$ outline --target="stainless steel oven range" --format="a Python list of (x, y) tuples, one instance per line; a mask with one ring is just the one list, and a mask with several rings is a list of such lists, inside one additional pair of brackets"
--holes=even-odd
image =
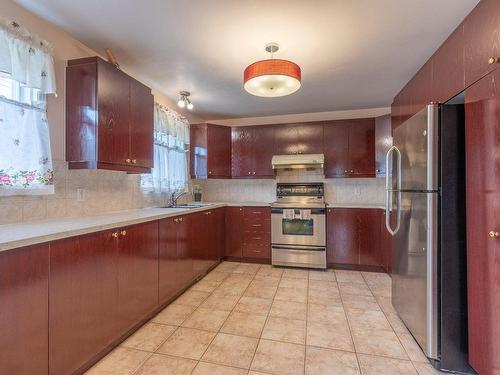
[(273, 265), (326, 269), (326, 207), (324, 197), (324, 188), (323, 183), (277, 183), (277, 201), (271, 204), (271, 226), (272, 260)]

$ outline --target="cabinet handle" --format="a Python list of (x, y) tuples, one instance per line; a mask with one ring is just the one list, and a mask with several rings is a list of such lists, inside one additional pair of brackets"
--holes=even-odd
[(253, 227), (260, 227), (263, 225), (261, 224), (252, 224)]
[(243, 211), (243, 208), (238, 209), (241, 211)]
[(131, 163), (132, 161), (132, 164), (136, 164), (137, 162), (137, 160), (136, 159), (132, 159)]
[(498, 63), (500, 62), (500, 58), (498, 57), (490, 57), (488, 61), (488, 64), (492, 65), (493, 64)]
[(212, 171), (209, 171), (208, 174), (212, 174)]
[(122, 236), (126, 236), (127, 232), (126, 230), (122, 230), (120, 233)]
[(183, 218), (180, 218), (178, 219), (180, 223), (181, 222), (183, 221)]
[(174, 222), (176, 223), (180, 221), (179, 220), (178, 218), (174, 218)]
[(350, 169), (350, 173), (353, 173), (355, 171), (351, 170)]
[(348, 170), (344, 170), (344, 173), (348, 173)]
[(118, 238), (118, 234), (119, 236), (118, 232), (114, 232), (110, 235), (114, 238)]
[(493, 238), (496, 237), (500, 237), (500, 232), (496, 231), (491, 231), (488, 233), (489, 237)]
[(128, 159), (124, 160), (127, 162), (125, 163), (131, 163), (131, 159), (126, 158)]
[(251, 175), (252, 172), (248, 172), (248, 175)]

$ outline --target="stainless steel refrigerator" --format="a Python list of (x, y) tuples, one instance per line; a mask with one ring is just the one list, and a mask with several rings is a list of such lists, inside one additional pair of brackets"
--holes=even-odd
[(409, 329), (428, 357), (437, 359), (437, 273), (438, 177), (438, 107), (430, 104), (426, 109), (418, 113), (393, 131), (393, 147), (388, 152), (386, 161), (390, 170), (391, 158), (393, 167), (392, 179), (388, 172), (386, 179), (386, 211), (391, 209), (396, 216), (390, 223), (390, 213), (386, 212), (386, 227), (393, 236), (393, 249), (392, 302), (400, 317)]
[(467, 364), (466, 273), (464, 174), (465, 176), (463, 104), (450, 103), (443, 105), (430, 105), (393, 130), (393, 145), (387, 153), (386, 166), (386, 226), (392, 236), (392, 303), (403, 322), (436, 368), (453, 371), (470, 372)]

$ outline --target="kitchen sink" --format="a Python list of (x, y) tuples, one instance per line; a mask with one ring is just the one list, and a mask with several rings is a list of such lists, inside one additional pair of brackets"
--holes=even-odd
[(160, 208), (183, 208), (190, 209), (199, 208), (207, 206), (207, 204), (177, 204), (175, 205), (170, 205), (162, 207)]

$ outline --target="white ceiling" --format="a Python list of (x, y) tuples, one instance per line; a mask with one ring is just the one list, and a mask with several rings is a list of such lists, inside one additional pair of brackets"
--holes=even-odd
[[(394, 96), (472, 9), (479, 0), (210, 0), (79, 0), (15, 0), (21, 5), (62, 28), (98, 52), (103, 54), (105, 48), (111, 48), (122, 66), (141, 73), (154, 86), (169, 97), (176, 100), (178, 91), (184, 89), (191, 91), (196, 114), (206, 119), (247, 117), (382, 107), (389, 106)], [(282, 47), (275, 57), (293, 60), (302, 67), (302, 87), (296, 94), (280, 98), (260, 98), (251, 96), (243, 90), (242, 75), (245, 67), (256, 60), (267, 58), (263, 45), (271, 41), (278, 42)]]

